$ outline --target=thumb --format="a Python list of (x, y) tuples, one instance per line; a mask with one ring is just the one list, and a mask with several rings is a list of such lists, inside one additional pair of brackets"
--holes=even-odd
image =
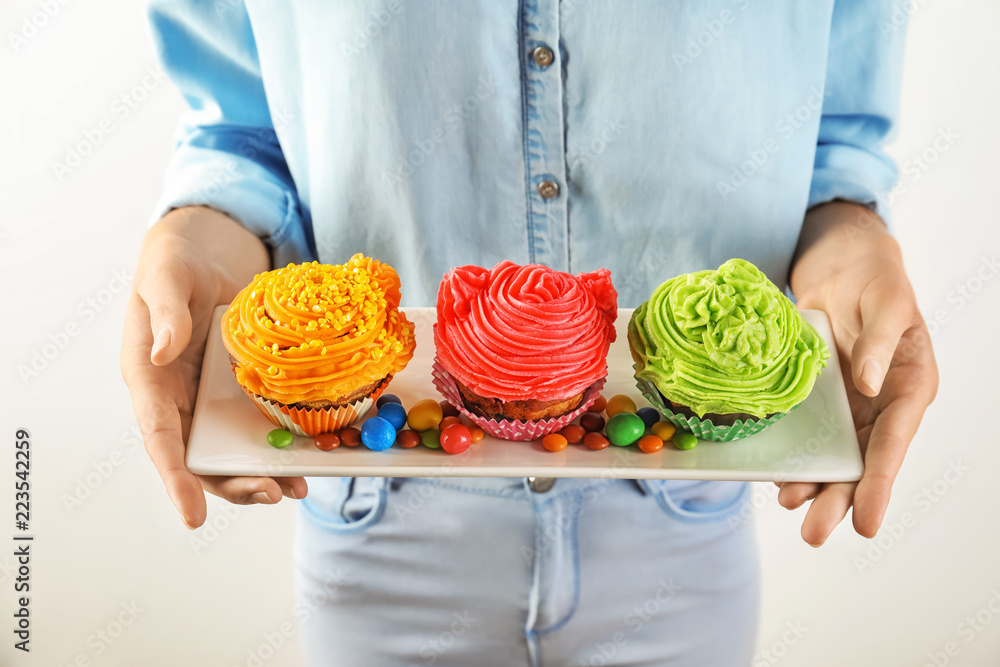
[(147, 306), (150, 316), (150, 328), (152, 335), (152, 345), (149, 359), (157, 366), (167, 365), (176, 359), (189, 344), (192, 332), (192, 321), (189, 304), (192, 293), (192, 280), (189, 272), (183, 268), (164, 264), (160, 269), (147, 273), (145, 280), (138, 287), (138, 293)]
[(878, 394), (902, 336), (914, 321), (916, 309), (911, 292), (902, 290), (893, 291), (871, 298), (861, 298), (862, 329), (854, 344), (851, 356), (852, 375), (855, 385), (862, 394), (873, 397)]

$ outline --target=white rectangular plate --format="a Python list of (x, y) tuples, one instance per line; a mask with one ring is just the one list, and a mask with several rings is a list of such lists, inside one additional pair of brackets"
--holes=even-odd
[[(804, 311), (804, 315), (830, 346), (831, 359), (807, 400), (777, 423), (754, 436), (728, 443), (702, 441), (693, 450), (681, 451), (669, 444), (656, 454), (644, 454), (635, 447), (612, 447), (597, 452), (576, 444), (559, 453), (548, 452), (537, 442), (508, 442), (487, 436), (459, 456), (421, 447), (373, 452), (362, 446), (324, 452), (315, 448), (311, 437), (298, 437), (283, 451), (267, 445), (266, 434), (274, 428), (236, 384), (221, 337), (220, 324), (225, 306), (217, 307), (209, 335), (187, 453), (187, 467), (196, 474), (214, 475), (430, 477), (434, 476), (623, 478), (833, 482), (860, 480), (863, 465), (828, 319), (822, 311)], [(431, 366), (435, 355), (432, 328), (435, 317), (434, 308), (405, 308), (405, 313), (416, 324), (416, 353), (405, 369), (394, 377), (387, 391), (398, 395), (407, 408), (422, 398), (441, 398), (431, 382)], [(648, 405), (636, 387), (626, 331), (632, 309), (619, 309), (616, 337), (608, 356), (609, 376), (603, 395), (628, 394), (641, 406)]]

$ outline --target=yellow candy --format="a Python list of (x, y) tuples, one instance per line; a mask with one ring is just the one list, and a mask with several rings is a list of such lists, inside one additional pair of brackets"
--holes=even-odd
[(407, 422), (411, 429), (419, 432), (431, 430), (437, 428), (443, 417), (443, 412), (439, 403), (432, 399), (424, 399), (413, 405), (409, 411), (407, 417)]
[(607, 401), (605, 411), (609, 418), (620, 413), (636, 413), (637, 409), (636, 405), (633, 399), (626, 395), (619, 394), (612, 397)]
[(671, 440), (676, 431), (676, 428), (671, 422), (661, 421), (654, 424), (651, 428), (652, 433), (657, 436), (665, 442)]

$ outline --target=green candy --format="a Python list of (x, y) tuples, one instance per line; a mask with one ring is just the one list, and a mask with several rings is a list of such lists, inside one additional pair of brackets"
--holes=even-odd
[(609, 419), (606, 426), (606, 433), (611, 443), (618, 446), (628, 446), (639, 440), (643, 435), (645, 431), (645, 423), (637, 414), (631, 413), (619, 413)]
[(691, 433), (683, 432), (678, 432), (672, 437), (673, 442), (677, 449), (684, 450), (689, 450), (694, 448), (698, 443), (698, 438)]
[(421, 443), (426, 447), (432, 449), (437, 449), (441, 448), (440, 439), (441, 431), (438, 429), (431, 429), (421, 433)]
[(293, 435), (288, 430), (282, 429), (274, 429), (267, 434), (267, 442), (273, 447), (280, 449), (282, 449), (293, 443)]

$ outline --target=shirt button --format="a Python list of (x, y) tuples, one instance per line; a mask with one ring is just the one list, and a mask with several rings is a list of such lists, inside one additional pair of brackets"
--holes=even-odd
[(553, 181), (545, 180), (538, 183), (537, 190), (540, 196), (544, 199), (553, 199), (559, 195), (559, 185)]
[(551, 490), (554, 486), (556, 482), (556, 478), (533, 477), (529, 477), (528, 480), (529, 488), (535, 493), (544, 494)]
[(554, 62), (554, 52), (548, 46), (540, 46), (533, 50), (532, 55), (535, 63), (541, 67), (547, 67)]

